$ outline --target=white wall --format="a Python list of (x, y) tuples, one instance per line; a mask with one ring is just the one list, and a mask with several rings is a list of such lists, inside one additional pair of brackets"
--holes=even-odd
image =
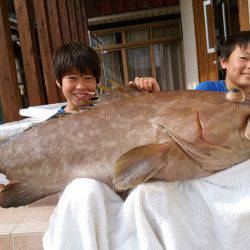
[(187, 89), (193, 89), (198, 83), (198, 69), (197, 64), (196, 47), (195, 36), (194, 25), (193, 12), (192, 1), (188, 0), (181, 0), (180, 3), (181, 16), (182, 28), (183, 37), (184, 55), (185, 71), (186, 85)]

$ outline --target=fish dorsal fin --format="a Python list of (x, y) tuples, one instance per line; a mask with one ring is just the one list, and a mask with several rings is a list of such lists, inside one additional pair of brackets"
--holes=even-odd
[(245, 136), (249, 141), (250, 139), (250, 117), (248, 117), (247, 120), (247, 122), (245, 130)]
[(125, 190), (135, 186), (146, 181), (155, 176), (157, 172), (161, 170), (166, 164), (166, 159), (168, 148), (168, 144), (148, 144), (150, 145), (145, 145), (134, 148), (128, 151), (124, 154), (116, 161), (113, 174), (113, 181), (116, 187), (121, 190)]
[(27, 183), (14, 182), (7, 185), (1, 190), (0, 195), (0, 207), (8, 208), (9, 207), (14, 207), (23, 206), (29, 204), (49, 195), (59, 192), (61, 190), (55, 190), (55, 189), (48, 191), (48, 189), (45, 189), (33, 186)]
[(137, 85), (134, 83), (133, 82), (127, 86), (125, 85), (123, 85), (113, 80), (109, 79), (108, 82), (112, 84), (113, 89), (115, 89), (115, 91), (122, 93), (129, 93), (137, 91), (137, 92), (142, 90), (138, 89)]
[(134, 83), (133, 82), (127, 86), (128, 85), (123, 85), (113, 80), (109, 79), (108, 78), (108, 83), (113, 86), (109, 86), (111, 87), (102, 84), (98, 84), (97, 86), (97, 90), (98, 88), (102, 94), (112, 96), (126, 96), (129, 94), (141, 92), (143, 92), (139, 89), (138, 89), (137, 85)]
[(94, 97), (98, 99), (90, 103), (94, 106), (98, 104), (102, 104), (101, 105), (116, 101), (121, 99), (122, 98), (130, 97), (141, 93), (144, 92), (137, 88), (136, 84), (133, 83), (128, 86), (124, 85), (121, 84), (113, 80), (107, 80), (110, 86), (107, 86), (103, 84), (98, 84), (97, 87), (97, 92)]

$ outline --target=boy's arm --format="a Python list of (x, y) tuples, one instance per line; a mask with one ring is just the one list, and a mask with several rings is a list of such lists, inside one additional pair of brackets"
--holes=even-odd
[[(158, 84), (156, 79), (151, 77), (136, 77), (134, 81), (134, 83), (137, 87), (139, 89), (144, 90), (150, 92), (159, 92), (160, 90), (160, 88)], [(129, 84), (133, 84), (132, 80), (131, 82), (130, 80)]]

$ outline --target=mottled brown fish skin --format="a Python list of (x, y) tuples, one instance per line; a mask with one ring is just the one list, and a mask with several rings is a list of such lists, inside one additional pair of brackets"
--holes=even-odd
[[(250, 155), (250, 142), (245, 136), (245, 131), (250, 113), (250, 102), (236, 103), (227, 101), (224, 93), (220, 93), (200, 91), (169, 91), (136, 95), (93, 108), (84, 112), (69, 115), (59, 118), (50, 120), (30, 129), (7, 141), (0, 143), (0, 173), (4, 173), (9, 180), (20, 183), (12, 190), (16, 192), (16, 197), (5, 198), (11, 194), (11, 189), (0, 192), (0, 206), (17, 206), (27, 204), (43, 197), (61, 190), (72, 180), (79, 177), (93, 178), (105, 182), (117, 191), (114, 183), (121, 189), (128, 188), (130, 184), (120, 185), (118, 180), (113, 183), (114, 166), (119, 158), (130, 150), (144, 145), (161, 144), (166, 145), (166, 158), (162, 153), (161, 158), (162, 168), (154, 174), (153, 178), (169, 181), (190, 179), (208, 175), (215, 172), (229, 167), (236, 163), (249, 159)], [(117, 177), (121, 173), (117, 166)], [(141, 162), (135, 157), (134, 162)]]

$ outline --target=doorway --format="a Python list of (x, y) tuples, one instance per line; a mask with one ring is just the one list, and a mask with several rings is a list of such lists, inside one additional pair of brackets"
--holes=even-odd
[(197, 57), (198, 64), (199, 82), (208, 80), (213, 81), (220, 79), (223, 79), (223, 73), (220, 67), (220, 53), (223, 44), (229, 36), (242, 30), (249, 30), (248, 0), (207, 0), (199, 1), (193, 0), (194, 21), (196, 41)]

